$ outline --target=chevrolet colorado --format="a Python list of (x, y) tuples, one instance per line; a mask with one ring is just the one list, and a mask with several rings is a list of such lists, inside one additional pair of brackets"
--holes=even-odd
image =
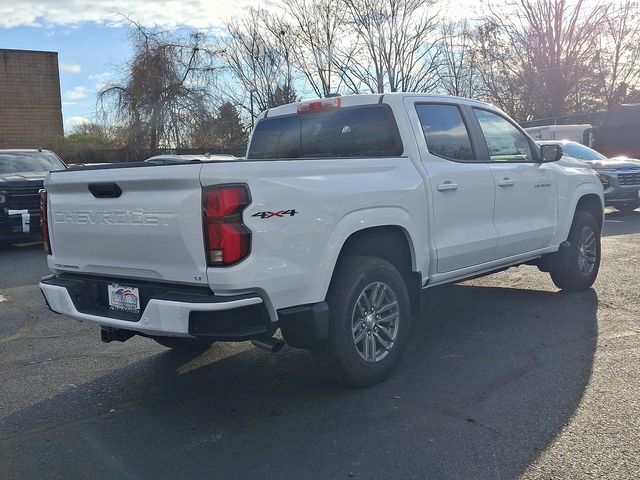
[(412, 316), (419, 312), (421, 290), (523, 264), (534, 264), (550, 274), (557, 287), (571, 291), (589, 288), (597, 276), (600, 259), (600, 236), (603, 220), (603, 187), (593, 171), (556, 164), (562, 153), (560, 145), (537, 146), (516, 123), (492, 105), (460, 98), (408, 93), (336, 97), (282, 106), (263, 112), (258, 118), (244, 159), (227, 160), (190, 157), (181, 162), (142, 163), (80, 167), (49, 174), (41, 197), (44, 240), (52, 275), (42, 279), (40, 287), (52, 311), (101, 325), (103, 341), (124, 340), (137, 333), (172, 348), (196, 348), (217, 341), (253, 341), (260, 346), (276, 350), (280, 343), (272, 337), (279, 327), (288, 345), (309, 349), (329, 374), (350, 385), (365, 386), (381, 381), (393, 371), (410, 336)]

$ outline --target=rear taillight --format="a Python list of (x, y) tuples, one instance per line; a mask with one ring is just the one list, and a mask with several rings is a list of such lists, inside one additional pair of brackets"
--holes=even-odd
[(48, 201), (47, 192), (44, 190), (40, 190), (40, 219), (41, 233), (44, 250), (50, 255), (52, 254), (49, 234), (48, 223)]
[(242, 212), (250, 203), (249, 191), (246, 185), (221, 185), (223, 186), (204, 187), (203, 192), (203, 227), (207, 262), (209, 266), (225, 266), (234, 264), (242, 260), (249, 254), (251, 243), (251, 231), (242, 223)]

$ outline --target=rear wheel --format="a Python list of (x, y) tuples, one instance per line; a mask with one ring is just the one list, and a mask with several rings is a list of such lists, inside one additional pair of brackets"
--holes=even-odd
[(613, 207), (615, 208), (619, 211), (623, 213), (628, 214), (640, 207), (640, 203), (636, 202), (634, 203), (628, 203), (616, 205)]
[(554, 283), (558, 288), (569, 291), (577, 291), (589, 288), (594, 282), (598, 274), (601, 256), (600, 235), (600, 229), (594, 217), (589, 212), (578, 210), (575, 215), (568, 239), (570, 246), (563, 250), (558, 262), (552, 266), (550, 273)]
[(212, 342), (199, 339), (178, 337), (154, 337), (153, 339), (159, 344), (165, 347), (181, 351), (196, 351), (200, 350), (203, 351), (209, 348), (214, 343)]
[(375, 257), (355, 256), (344, 258), (337, 267), (327, 297), (330, 312), (329, 335), (328, 341), (312, 352), (319, 365), (329, 375), (341, 382), (351, 386), (362, 387), (373, 385), (385, 379), (393, 372), (401, 357), (408, 339), (411, 323), (411, 314), (408, 292), (404, 279), (395, 266), (383, 259)]

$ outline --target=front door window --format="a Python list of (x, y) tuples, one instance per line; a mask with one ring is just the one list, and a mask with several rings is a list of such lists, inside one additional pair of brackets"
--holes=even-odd
[(478, 109), (474, 109), (475, 115), (479, 123), (489, 150), (490, 158), (491, 162), (532, 162), (534, 161), (528, 139), (512, 124), (504, 118), (494, 113), (484, 110)]

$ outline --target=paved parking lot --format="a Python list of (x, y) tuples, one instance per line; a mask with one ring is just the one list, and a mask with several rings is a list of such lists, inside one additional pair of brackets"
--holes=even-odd
[(97, 327), (78, 323), (47, 311), (35, 282), (47, 271), (40, 246), (0, 251), (0, 479), (56, 478), (194, 478), (376, 479), (389, 478), (477, 479), (526, 478), (637, 478), (640, 471), (640, 210), (629, 216), (607, 214), (601, 272), (594, 289), (580, 294), (559, 293), (547, 276), (530, 267), (521, 267), (470, 282), (431, 290), (425, 296), (425, 315), (418, 321), (400, 372), (384, 384), (365, 390), (346, 390), (325, 381), (314, 371), (309, 353), (287, 348), (275, 356), (246, 345), (219, 344), (203, 354), (184, 357), (141, 337), (123, 343), (101, 344)]

